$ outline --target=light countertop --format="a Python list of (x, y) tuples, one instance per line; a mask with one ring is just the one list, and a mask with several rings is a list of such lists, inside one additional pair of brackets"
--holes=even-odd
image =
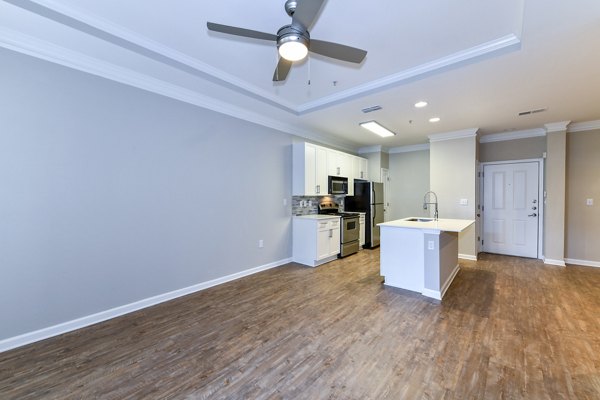
[(306, 215), (294, 216), (294, 218), (305, 219), (319, 220), (326, 219), (337, 219), (341, 218), (339, 216), (323, 214), (308, 214), (310, 215)]
[[(427, 222), (415, 221), (407, 221), (408, 218), (377, 224), (381, 227), (400, 228), (434, 230), (450, 232), (460, 232), (464, 230), (475, 222), (474, 220), (452, 219), (440, 219), (437, 221), (432, 220)], [(413, 217), (416, 218), (424, 218), (422, 217)]]

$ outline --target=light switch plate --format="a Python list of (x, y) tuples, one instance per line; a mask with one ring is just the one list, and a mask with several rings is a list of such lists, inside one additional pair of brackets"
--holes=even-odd
[(463, 206), (467, 206), (468, 204), (468, 199), (464, 198), (462, 198), (461, 200), (460, 198), (459, 204)]
[(586, 201), (586, 205), (589, 206), (593, 206), (594, 200), (595, 199), (589, 198)]
[(434, 250), (434, 241), (428, 241), (428, 250)]

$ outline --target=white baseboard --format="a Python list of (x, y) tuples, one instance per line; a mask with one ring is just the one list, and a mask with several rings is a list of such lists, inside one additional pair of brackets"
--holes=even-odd
[(460, 259), (468, 260), (472, 261), (476, 261), (478, 260), (477, 256), (465, 254), (460, 254), (459, 252), (458, 257)]
[(544, 258), (544, 263), (546, 264), (559, 266), (566, 267), (566, 265), (564, 260), (559, 260)]
[(424, 288), (421, 293), (425, 296), (433, 298), (441, 301), (443, 297), (453, 281), (460, 269), (458, 263), (452, 272), (445, 282), (442, 286), (440, 291), (433, 290)]
[(444, 284), (441, 289), (441, 298), (443, 298), (443, 297), (455, 278), (460, 269), (459, 265), (457, 264), (451, 274), (448, 278)]
[(600, 262), (596, 261), (583, 260), (577, 259), (566, 258), (565, 261), (568, 264), (572, 264), (582, 266), (596, 267), (600, 267)]
[(292, 258), (288, 258), (219, 278), (148, 298), (83, 317), (31, 332), (30, 332), (6, 339), (0, 340), (0, 353), (9, 350), (82, 328), (152, 306), (209, 288), (221, 284), (263, 271), (277, 267), (291, 262)]

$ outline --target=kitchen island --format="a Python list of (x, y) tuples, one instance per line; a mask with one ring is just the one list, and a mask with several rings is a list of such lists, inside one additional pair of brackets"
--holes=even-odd
[(435, 220), (428, 218), (406, 218), (379, 224), (381, 233), (380, 256), (380, 273), (385, 279), (386, 285), (418, 292), (429, 297), (441, 300), (459, 270), (458, 259), (458, 235), (476, 221), (472, 220), (450, 219)]

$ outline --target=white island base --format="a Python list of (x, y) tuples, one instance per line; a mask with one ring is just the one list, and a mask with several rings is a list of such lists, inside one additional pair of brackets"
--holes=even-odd
[(441, 219), (437, 221), (420, 222), (417, 218), (408, 218), (401, 220), (393, 221), (380, 224), (381, 239), (380, 250), (380, 273), (385, 279), (385, 285), (391, 286), (418, 292), (428, 297), (441, 300), (459, 270), (458, 259), (458, 234), (472, 224), (474, 220)]

